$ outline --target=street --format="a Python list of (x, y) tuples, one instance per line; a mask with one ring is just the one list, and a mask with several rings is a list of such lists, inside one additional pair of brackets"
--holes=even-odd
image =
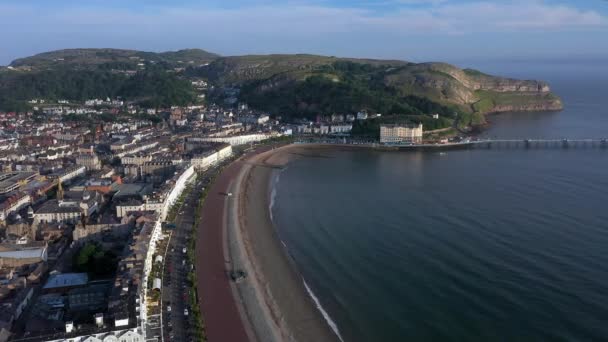
[(193, 227), (196, 207), (201, 194), (202, 182), (198, 180), (187, 195), (183, 203), (178, 209), (175, 220), (174, 225), (167, 225), (173, 231), (164, 263), (162, 301), (163, 329), (164, 341), (191, 341), (193, 335), (190, 310), (190, 287), (187, 276), (191, 266), (187, 256), (187, 250)]

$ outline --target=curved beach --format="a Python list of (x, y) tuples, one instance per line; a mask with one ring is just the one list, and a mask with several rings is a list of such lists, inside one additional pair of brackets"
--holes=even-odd
[[(262, 148), (237, 160), (225, 170), (213, 186), (203, 208), (203, 218), (198, 236), (198, 286), (201, 297), (201, 307), (205, 321), (210, 342), (221, 341), (339, 341), (337, 333), (333, 331), (307, 289), (303, 279), (279, 238), (270, 216), (271, 182), (274, 172), (283, 167), (293, 158), (297, 156), (301, 147), (289, 145), (274, 149)], [(238, 281), (231, 281), (230, 276), (233, 271), (244, 271), (248, 276)], [(226, 297), (228, 292), (232, 294), (231, 298)]]

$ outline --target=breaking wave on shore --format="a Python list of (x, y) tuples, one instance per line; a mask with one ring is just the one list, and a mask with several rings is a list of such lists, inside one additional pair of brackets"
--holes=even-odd
[(321, 313), (324, 318), (332, 330), (337, 336), (339, 340), (343, 342), (343, 340), (339, 332), (339, 330), (336, 323), (333, 321), (329, 315), (322, 306), (320, 302), (308, 285), (304, 279), (303, 283), (309, 295), (313, 300), (317, 308)]
[[(334, 333), (336, 334), (340, 341), (344, 341), (341, 336), (337, 325), (331, 318), (322, 306), (320, 302), (306, 282), (302, 277), (302, 281), (310, 298), (312, 299), (316, 307), (322, 315), (326, 322)], [(271, 221), (272, 224), (275, 225), (273, 214), (273, 208), (274, 208), (277, 190), (277, 186), (279, 182), (281, 173), (287, 169), (287, 166), (279, 171), (275, 171), (272, 173), (271, 180), (269, 183), (270, 189), (269, 208), (268, 208)], [(292, 257), (285, 242), (279, 238), (279, 240), (283, 246), (286, 250), (290, 258)]]
[(279, 181), (280, 177), (280, 175), (283, 170), (279, 171), (273, 171), (271, 177), (271, 181), (269, 182), (270, 190), (269, 208), (268, 209), (271, 221), (273, 225), (275, 224), (273, 214), (273, 210), (275, 202), (276, 194), (276, 187)]

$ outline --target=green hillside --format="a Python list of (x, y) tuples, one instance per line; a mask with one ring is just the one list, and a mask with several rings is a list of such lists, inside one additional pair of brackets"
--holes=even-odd
[(209, 94), (212, 100), (222, 101), (222, 87), (237, 87), (241, 89), (239, 100), (248, 103), (251, 107), (286, 117), (310, 117), (335, 113), (350, 114), (363, 110), (386, 115), (425, 116), (436, 113), (444, 118), (465, 126), (484, 123), (483, 114), (491, 112), (541, 110), (558, 110), (562, 108), (561, 100), (551, 92), (548, 85), (540, 81), (511, 79), (493, 76), (471, 69), (461, 69), (445, 63), (412, 63), (403, 61), (345, 58), (304, 54), (284, 55), (253, 55), (222, 57), (202, 50), (194, 49), (159, 53), (112, 49), (72, 49), (44, 53), (14, 61), (9, 68), (0, 68), (0, 109), (23, 109), (25, 101), (34, 98), (81, 100), (89, 98), (121, 96), (126, 99), (156, 106), (183, 105), (194, 100), (194, 92), (189, 81), (194, 78), (205, 78), (216, 88), (214, 93)]
[[(305, 116), (311, 117), (317, 114), (348, 113), (364, 110), (386, 114), (403, 114), (412, 115), (438, 113), (445, 117), (455, 117), (459, 112), (471, 114), (511, 110), (558, 110), (563, 107), (559, 98), (550, 92), (548, 85), (541, 81), (519, 80), (491, 76), (472, 69), (461, 69), (445, 63), (411, 63), (400, 61), (366, 60), (308, 55), (277, 55), (257, 56), (220, 57), (208, 65), (191, 71), (193, 75), (203, 76), (220, 85), (242, 87), (241, 100), (256, 108), (267, 110), (274, 114), (292, 117)], [(473, 123), (483, 122), (483, 116), (474, 115), (475, 120), (464, 120)]]

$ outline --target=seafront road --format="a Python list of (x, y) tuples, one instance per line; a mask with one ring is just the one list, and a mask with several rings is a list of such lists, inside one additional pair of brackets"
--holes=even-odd
[(260, 147), (256, 152), (243, 156), (225, 168), (217, 178), (209, 190), (201, 211), (201, 218), (197, 232), (196, 251), (196, 257), (197, 287), (201, 312), (205, 323), (207, 337), (210, 342), (242, 342), (254, 340), (251, 330), (243, 320), (233, 294), (229, 277), (230, 261), (225, 249), (226, 241), (225, 222), (225, 216), (228, 194), (231, 185), (237, 178), (244, 163), (251, 155), (267, 151), (271, 147)]

